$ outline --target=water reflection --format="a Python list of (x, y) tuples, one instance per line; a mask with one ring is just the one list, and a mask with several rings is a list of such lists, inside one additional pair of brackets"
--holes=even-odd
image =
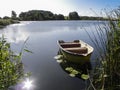
[(30, 90), (33, 86), (33, 81), (28, 78), (23, 82), (23, 89), (28, 90)]
[(7, 90), (34, 90), (35, 89), (34, 80), (29, 77), (27, 78), (25, 78), (22, 82), (17, 84), (17, 85), (9, 87), (9, 89)]
[(81, 62), (77, 63), (70, 62), (64, 58), (63, 54), (60, 53), (60, 51), (58, 51), (58, 55), (53, 58), (57, 60), (57, 61), (60, 65), (62, 69), (66, 72), (72, 77), (77, 77), (84, 80), (89, 78), (88, 73), (91, 69), (92, 71), (92, 66), (90, 60), (87, 60), (87, 61), (83, 63), (84, 62), (79, 63)]
[(74, 75), (79, 78), (84, 80), (84, 79), (80, 77), (84, 74), (87, 75), (89, 70), (91, 70), (92, 69), (91, 64), (90, 62), (85, 63), (82, 65), (74, 63), (68, 62), (69, 61), (64, 61), (60, 63), (61, 68), (71, 76), (74, 77)]
[[(67, 75), (67, 72), (69, 75), (69, 72), (65, 70), (65, 68), (70, 67), (71, 67), (79, 71), (86, 74), (86, 68), (89, 68), (90, 71), (91, 67), (91, 64), (90, 63), (85, 65), (78, 65), (66, 62), (59, 61), (60, 64), (56, 64), (56, 63), (53, 59), (53, 58), (56, 54), (58, 50), (58, 47), (56, 43), (57, 40), (64, 40), (69, 41), (77, 39), (80, 39), (87, 42), (89, 44), (94, 47), (94, 46), (84, 28), (88, 31), (90, 35), (93, 35), (93, 31), (96, 35), (96, 28), (95, 28), (93, 23), (99, 24), (99, 22), (91, 21), (40, 21), (38, 22), (22, 22), (19, 24), (10, 25), (4, 29), (0, 30), (0, 33), (5, 33), (6, 37), (8, 38), (10, 42), (13, 42), (13, 47), (15, 50), (16, 51), (21, 48), (21, 42), (23, 42), (28, 36), (30, 37), (28, 43), (27, 41), (27, 46), (30, 50), (34, 52), (34, 54), (26, 54), (26, 52), (23, 56), (23, 60), (22, 60), (25, 65), (25, 67), (26, 71), (30, 71), (32, 74), (32, 78), (33, 76), (36, 80), (32, 84), (36, 86), (34, 90), (79, 90), (84, 90), (85, 86), (85, 84), (83, 80), (76, 78), (72, 78)], [(18, 89), (21, 87), (20, 84), (17, 88), (11, 90), (21, 90), (23, 89)], [(95, 54), (96, 52), (92, 54), (92, 58), (96, 57)], [(77, 76), (81, 79), (80, 75)], [(95, 59), (91, 59), (92, 62)], [(90, 36), (93, 37), (94, 39), (94, 36)], [(30, 79), (33, 80), (35, 79)]]
[(19, 25), (22, 26), (20, 25), (24, 25), (26, 24), (15, 24), (10, 26), (6, 28), (5, 27), (5, 31), (3, 28), (3, 31), (0, 35), (2, 36), (3, 33), (4, 35), (7, 39), (8, 42), (13, 43), (18, 43), (22, 41), (25, 41), (29, 36), (29, 32), (27, 32), (27, 31), (23, 29), (21, 30), (19, 27)]

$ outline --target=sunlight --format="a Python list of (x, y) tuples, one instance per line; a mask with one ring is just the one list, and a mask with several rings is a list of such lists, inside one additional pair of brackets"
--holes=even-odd
[[(13, 29), (17, 27), (11, 26), (10, 28), (4, 31), (4, 34), (7, 39), (8, 42), (14, 43), (18, 43), (22, 41), (24, 41), (28, 38), (26, 37), (29, 37), (29, 33), (27, 31), (18, 29)], [(19, 25), (19, 24), (18, 23), (18, 25)]]
[(24, 87), (22, 87), (28, 90), (31, 88), (32, 88), (33, 85), (32, 84), (33, 81), (32, 81), (28, 79), (26, 79), (26, 81), (24, 83)]

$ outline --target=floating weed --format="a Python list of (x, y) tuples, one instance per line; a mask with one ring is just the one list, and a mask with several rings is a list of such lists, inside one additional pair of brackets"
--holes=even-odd
[(61, 59), (56, 61), (59, 63), (62, 63), (64, 61)]
[(79, 71), (73, 69), (71, 73), (72, 74), (76, 74), (74, 75), (79, 74)]
[(82, 73), (81, 78), (85, 80), (89, 79), (89, 75), (85, 74), (83, 74)]
[(79, 75), (79, 71), (78, 71), (71, 67), (67, 67), (65, 70), (71, 73), (69, 74), (71, 77), (75, 77), (78, 73)]
[(58, 60), (64, 57), (62, 56), (64, 55), (58, 55), (53, 58), (57, 60)]
[(103, 77), (107, 77), (109, 76), (105, 74)]
[(75, 77), (75, 74), (71, 74), (70, 72), (69, 76), (74, 77)]
[(72, 72), (73, 68), (72, 67), (68, 67), (64, 70), (71, 72)]

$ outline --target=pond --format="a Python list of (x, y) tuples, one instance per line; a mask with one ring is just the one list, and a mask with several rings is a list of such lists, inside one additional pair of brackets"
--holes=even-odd
[[(59, 48), (57, 44), (57, 40), (60, 40), (71, 41), (80, 39), (94, 47), (94, 44), (92, 43), (90, 38), (87, 32), (93, 37), (93, 34), (91, 33), (95, 32), (96, 34), (96, 25), (102, 25), (102, 24), (104, 21), (97, 22), (99, 21), (28, 21), (22, 21), (21, 23), (17, 24), (10, 25), (5, 28), (0, 30), (0, 34), (5, 36), (10, 43), (11, 41), (12, 48), (16, 53), (20, 51), (23, 45), (24, 41), (28, 38), (26, 45), (28, 46), (26, 47), (34, 53), (30, 54), (32, 53), (24, 53), (22, 61), (23, 61), (25, 67), (25, 71), (33, 73), (32, 74), (29, 80), (32, 80), (33, 87), (28, 90), (84, 90), (86, 85), (85, 81), (77, 77), (70, 77), (69, 74), (64, 71), (61, 66), (54, 58), (57, 55)], [(94, 61), (95, 53), (96, 50), (95, 49), (91, 57), (91, 65), (93, 65), (92, 61), (93, 62)], [(19, 88), (23, 87), (19, 85), (10, 90), (20, 90)]]

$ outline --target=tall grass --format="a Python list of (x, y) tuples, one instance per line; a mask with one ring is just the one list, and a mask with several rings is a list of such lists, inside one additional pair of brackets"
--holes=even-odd
[[(97, 63), (98, 62), (89, 79), (90, 81), (90, 87), (89, 85), (88, 90), (120, 90), (120, 25), (119, 27), (120, 19), (120, 12), (119, 10), (115, 10), (115, 11), (109, 14), (107, 13), (109, 20), (107, 23), (103, 23), (103, 27), (101, 27), (101, 25), (96, 26), (97, 37), (93, 32), (93, 34), (94, 38), (91, 38), (92, 37), (88, 34), (91, 39), (95, 46), (95, 47), (99, 53), (99, 55), (97, 59)], [(116, 21), (113, 21), (113, 15), (117, 18)]]

